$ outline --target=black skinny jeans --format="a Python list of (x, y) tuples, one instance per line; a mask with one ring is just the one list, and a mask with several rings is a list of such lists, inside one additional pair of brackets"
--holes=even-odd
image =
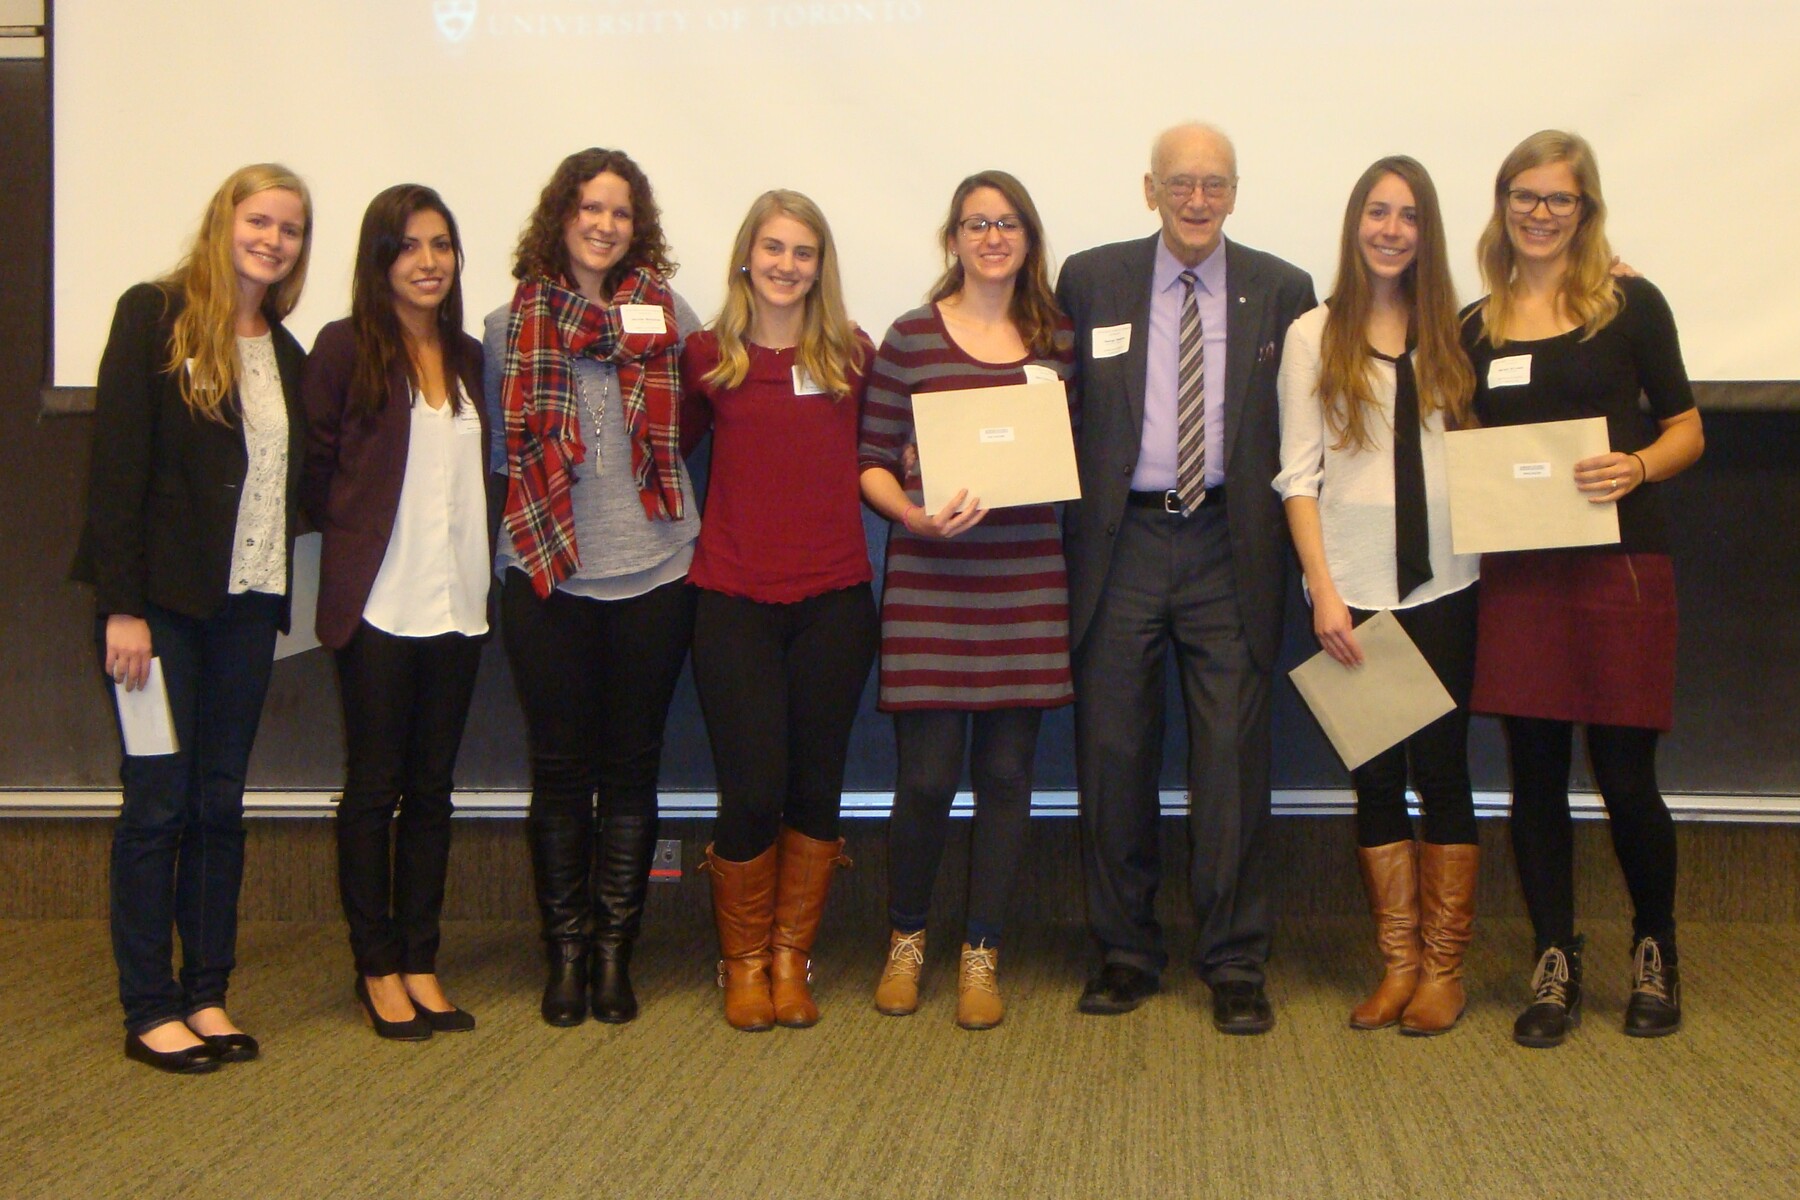
[(898, 778), (889, 830), (889, 919), (894, 928), (907, 934), (924, 928), (948, 830), (949, 814), (962, 775), (965, 741), (969, 742), (969, 771), (976, 802), (971, 832), (966, 940), (972, 945), (998, 946), (1017, 873), (1028, 846), (1033, 767), (1042, 708), (1020, 708), (975, 711), (917, 710), (894, 713), (898, 761)]
[(623, 600), (593, 600), (555, 591), (539, 600), (525, 572), (509, 568), (502, 585), (503, 638), (527, 720), (530, 750), (532, 817), (592, 822), (597, 796), (600, 815), (656, 816), (657, 784), (667, 713), (693, 632), (693, 594), (684, 580)]
[[(1511, 838), (1521, 884), (1540, 954), (1552, 944), (1567, 946), (1574, 938), (1572, 825), (1568, 792), (1573, 735), (1571, 722), (1509, 716), (1504, 719), (1513, 787)], [(1658, 788), (1655, 772), (1656, 729), (1592, 725), (1585, 729), (1591, 769), (1608, 814), (1611, 837), (1634, 907), (1634, 938), (1655, 937), (1662, 946), (1665, 961), (1675, 961), (1674, 906), (1677, 860), (1673, 821)]]
[(337, 656), (347, 752), (347, 777), (336, 823), (339, 886), (358, 972), (371, 976), (434, 973), (451, 837), (453, 773), (479, 666), (481, 641), (456, 633), (430, 637), (397, 637), (364, 622)]
[[(1351, 772), (1357, 799), (1356, 829), (1359, 847), (1372, 847), (1413, 840), (1405, 795), (1409, 775), (1421, 801), (1421, 840), (1435, 844), (1472, 844), (1478, 841), (1468, 763), (1469, 699), (1473, 682), (1478, 584), (1414, 607), (1394, 610), (1395, 617), (1439, 678), (1457, 707)], [(1352, 608), (1353, 621), (1359, 625), (1375, 613)]]
[(846, 757), (854, 718), (877, 651), (879, 624), (868, 583), (785, 604), (765, 603), (699, 588), (694, 637), (694, 677), (712, 748), (719, 793), (719, 812), (714, 835), (715, 853), (736, 863), (754, 859), (774, 844), (783, 823), (814, 840), (836, 839)]

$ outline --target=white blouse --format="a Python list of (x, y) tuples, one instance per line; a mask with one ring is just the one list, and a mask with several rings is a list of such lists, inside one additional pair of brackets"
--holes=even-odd
[(1372, 358), (1372, 391), (1378, 410), (1366, 425), (1371, 445), (1363, 449), (1335, 449), (1318, 392), (1322, 339), (1328, 308), (1321, 304), (1297, 319), (1288, 332), (1278, 378), (1281, 425), (1281, 470), (1272, 484), (1283, 499), (1307, 495), (1318, 499), (1327, 566), (1340, 596), (1351, 607), (1368, 610), (1414, 607), (1466, 588), (1478, 578), (1479, 556), (1452, 553), (1442, 411), (1433, 412), (1420, 430), (1433, 577), (1399, 602), (1396, 577), (1395, 488), (1392, 427), (1396, 382), (1394, 363)]
[(403, 480), (392, 532), (362, 617), (371, 625), (395, 636), (428, 637), (452, 633), (474, 636), (487, 632), (489, 556), (481, 424), (474, 403), (462, 396), (460, 413), (448, 402), (435, 410), (416, 393), (412, 396), (410, 433)]
[(248, 464), (239, 498), (228, 587), (232, 595), (252, 591), (281, 595), (287, 592), (286, 537), (287, 533), (288, 419), (286, 400), (270, 333), (259, 336), (236, 338), (240, 365), (239, 391)]

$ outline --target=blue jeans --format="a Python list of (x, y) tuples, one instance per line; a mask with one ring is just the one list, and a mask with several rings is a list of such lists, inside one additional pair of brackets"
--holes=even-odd
[[(247, 766), (270, 677), (275, 636), (284, 605), (283, 597), (254, 592), (231, 596), (216, 615), (201, 620), (147, 605), (153, 652), (160, 659), (179, 751), (173, 755), (122, 758), (123, 807), (114, 832), (111, 866), (111, 932), (127, 1029), (138, 1034), (203, 1008), (224, 1003), (229, 975), (235, 963), (236, 912), (244, 858), (243, 796)], [(180, 934), (183, 956), (179, 982), (171, 975), (172, 927)]]

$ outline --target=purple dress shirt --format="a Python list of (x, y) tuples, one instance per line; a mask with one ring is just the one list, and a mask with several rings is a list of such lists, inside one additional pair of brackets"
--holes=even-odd
[[(1133, 490), (1164, 491), (1176, 487), (1178, 430), (1177, 405), (1180, 318), (1184, 289), (1178, 277), (1187, 268), (1171, 252), (1160, 237), (1156, 247), (1146, 351), (1147, 359), (1144, 417), (1139, 455), (1130, 485)], [(1224, 413), (1228, 315), (1224, 239), (1195, 270), (1198, 281), (1195, 290), (1203, 331), (1206, 462), (1205, 485), (1209, 489), (1224, 484)]]

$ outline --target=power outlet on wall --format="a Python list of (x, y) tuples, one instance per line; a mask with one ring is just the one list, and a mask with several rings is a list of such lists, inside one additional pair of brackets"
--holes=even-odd
[(679, 882), (682, 877), (682, 865), (681, 842), (677, 839), (658, 839), (649, 876), (652, 882)]

